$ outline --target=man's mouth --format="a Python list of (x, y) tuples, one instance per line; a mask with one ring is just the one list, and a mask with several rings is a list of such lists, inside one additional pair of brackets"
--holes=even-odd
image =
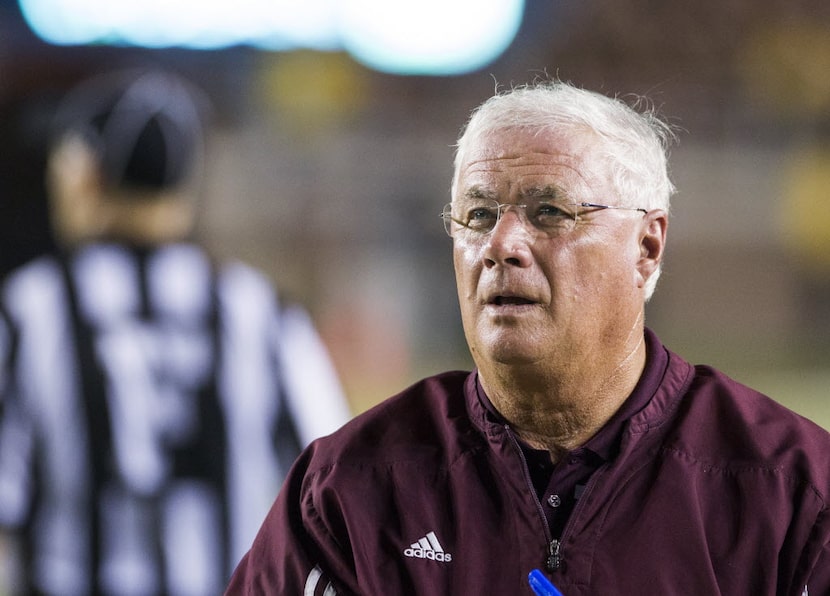
[(497, 306), (522, 305), (529, 305), (535, 303), (531, 300), (526, 298), (515, 296), (496, 296), (490, 300), (490, 303)]

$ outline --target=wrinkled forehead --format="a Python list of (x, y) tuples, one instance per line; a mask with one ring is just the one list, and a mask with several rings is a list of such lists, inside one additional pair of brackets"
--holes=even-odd
[(592, 133), (579, 134), (572, 132), (568, 134), (548, 129), (508, 128), (488, 131), (470, 140), (458, 157), (458, 166), (453, 186), (453, 199), (476, 193), (499, 196), (514, 195), (526, 196), (537, 194), (543, 189), (555, 189), (558, 195), (575, 199), (591, 199), (595, 194), (607, 192), (610, 179), (605, 162), (601, 159), (599, 139)]

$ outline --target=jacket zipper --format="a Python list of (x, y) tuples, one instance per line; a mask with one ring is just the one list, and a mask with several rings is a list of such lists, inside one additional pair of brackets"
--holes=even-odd
[(545, 563), (546, 569), (550, 572), (556, 571), (559, 567), (561, 563), (561, 541), (553, 538), (545, 515), (543, 507), (537, 495), (531, 479), (527, 462), (523, 452), (513, 432), (509, 425), (505, 424), (504, 427), (513, 444), (519, 455), (522, 465), (523, 476), (529, 492), (531, 495), (541, 521), (545, 536), (547, 547), (547, 551), (545, 555)]
[(542, 522), (545, 533), (548, 551), (545, 560), (545, 565), (548, 571), (552, 572), (558, 570), (562, 561), (562, 543), (569, 532), (577, 513), (581, 508), (586, 496), (590, 493), (600, 473), (608, 464), (604, 464), (592, 474), (579, 500), (576, 504), (563, 530), (561, 539), (552, 538), (542, 504), (538, 498), (530, 476), (529, 470), (525, 456), (510, 426), (505, 423), (504, 427), (519, 455), (523, 466), (523, 474), (530, 493), (533, 499)]

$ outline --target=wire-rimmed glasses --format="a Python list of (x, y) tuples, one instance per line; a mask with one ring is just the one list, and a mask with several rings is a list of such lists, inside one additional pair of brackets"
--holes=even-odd
[(648, 213), (647, 209), (582, 202), (571, 202), (536, 200), (531, 199), (522, 204), (503, 204), (493, 199), (466, 199), (446, 204), (440, 216), (443, 220), (446, 232), (451, 238), (461, 234), (469, 238), (481, 237), (491, 233), (507, 210), (513, 208), (519, 213), (523, 212), (525, 223), (531, 224), (532, 229), (548, 237), (552, 237), (566, 233), (574, 228), (582, 212), (586, 210), (600, 210), (613, 209)]

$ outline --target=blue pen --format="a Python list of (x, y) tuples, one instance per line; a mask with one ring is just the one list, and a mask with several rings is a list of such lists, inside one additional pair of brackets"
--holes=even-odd
[(537, 596), (564, 596), (547, 578), (539, 569), (534, 569), (529, 574), (528, 579), (530, 586)]

